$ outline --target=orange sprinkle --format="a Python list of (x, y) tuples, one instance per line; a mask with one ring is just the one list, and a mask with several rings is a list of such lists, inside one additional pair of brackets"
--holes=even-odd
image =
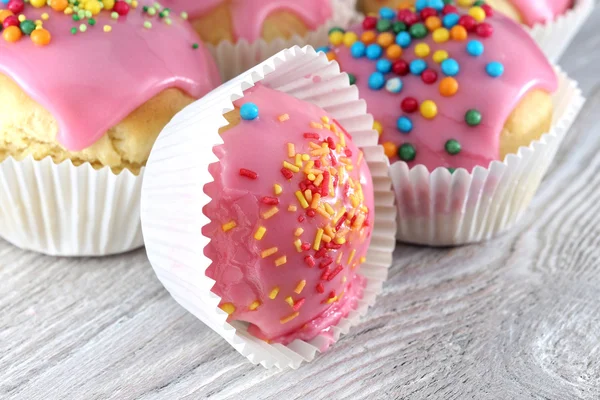
[(288, 150), (288, 157), (291, 158), (295, 157), (296, 152), (295, 151), (295, 145), (293, 143), (289, 143), (287, 144)]
[(277, 253), (278, 249), (277, 247), (273, 247), (262, 251), (261, 253), (261, 257), (264, 258), (268, 257), (276, 253)]
[(348, 259), (347, 264), (350, 264), (352, 261), (356, 253), (356, 249), (353, 249), (350, 254)]
[(236, 307), (231, 303), (224, 303), (219, 306), (221, 309), (229, 315), (233, 314), (236, 310)]
[(356, 218), (353, 224), (354, 229), (355, 228), (361, 228), (366, 218), (364, 214), (359, 214)]
[(270, 209), (262, 214), (262, 216), (264, 219), (268, 219), (270, 218), (279, 212), (279, 209), (275, 206)]
[(10, 26), (6, 28), (3, 30), (2, 35), (5, 41), (10, 42), (16, 42), (21, 39), (22, 35), (21, 29), (16, 26)]
[(341, 263), (341, 260), (343, 256), (343, 252), (341, 251), (338, 255), (337, 260), (336, 258), (336, 263), (339, 264)]
[(310, 123), (310, 127), (314, 129), (323, 129), (323, 125), (321, 123), (315, 122), (314, 121)]
[(294, 212), (297, 211), (297, 207), (294, 205), (289, 205), (288, 207), (288, 211), (290, 212)]
[(425, 21), (425, 25), (429, 31), (433, 31), (438, 28), (442, 27), (442, 22), (440, 18), (436, 16), (429, 16)]
[(304, 288), (306, 284), (306, 280), (301, 280), (296, 287), (294, 291), (297, 294), (301, 294), (301, 293)]
[(319, 187), (324, 178), (322, 172), (315, 177), (314, 182), (315, 186)]
[(388, 32), (384, 32), (384, 33), (379, 34), (376, 40), (378, 44), (384, 48), (386, 48), (393, 44), (394, 42), (395, 37), (392, 33)]
[(274, 299), (276, 298), (279, 292), (279, 287), (274, 287), (269, 294), (269, 298), (273, 300)]
[(254, 238), (257, 240), (261, 240), (264, 236), (266, 232), (266, 228), (263, 226), (259, 226), (256, 231), (254, 235)]
[(296, 312), (288, 316), (283, 318), (280, 320), (281, 324), (285, 324), (285, 323), (289, 322), (295, 318), (299, 315), (299, 312)]
[(305, 209), (309, 207), (309, 205), (302, 192), (300, 191), (296, 191), (295, 194), (301, 206)]
[(279, 122), (284, 122), (288, 120), (289, 120), (289, 114), (283, 114), (278, 117)]
[(283, 191), (282, 187), (278, 184), (274, 184), (274, 191), (275, 195), (278, 195), (282, 193)]
[(298, 237), (302, 235), (304, 231), (303, 228), (300, 227), (296, 229), (294, 233), (295, 236)]
[(385, 155), (389, 158), (390, 158), (394, 157), (397, 153), (398, 149), (396, 145), (394, 143), (390, 142), (384, 142), (383, 145)]
[(376, 38), (376, 36), (375, 32), (371, 31), (365, 31), (361, 36), (361, 40), (364, 44), (368, 45), (374, 43)]
[(325, 234), (323, 234), (322, 239), (323, 242), (327, 243), (331, 242), (331, 237)]
[(463, 41), (467, 39), (468, 35), (466, 30), (463, 26), (459, 25), (456, 25), (451, 29), (450, 34), (452, 39), (456, 41)]
[(275, 265), (278, 267), (287, 263), (287, 257), (284, 255), (275, 260)]
[(315, 193), (315, 194), (312, 199), (311, 206), (312, 209), (316, 209), (319, 204), (321, 199), (321, 195), (319, 193)]
[(315, 238), (313, 244), (313, 249), (317, 251), (319, 250), (321, 243), (322, 238), (324, 231), (323, 229), (319, 228), (316, 233), (315, 236)]
[[(445, 97), (450, 97), (456, 94), (458, 90), (459, 86), (458, 82), (452, 77), (445, 77), (440, 81), (439, 88), (440, 93)], [(387, 154), (387, 149), (386, 151), (386, 156)], [(385, 149), (385, 145), (384, 143), (384, 147)]]
[(237, 226), (236, 222), (232, 220), (222, 225), (222, 229), (225, 233), (226, 232), (236, 227)]
[(312, 169), (314, 165), (314, 161), (310, 160), (306, 165), (303, 171), (304, 173), (309, 174)]
[(257, 309), (261, 304), (262, 303), (258, 300), (255, 300), (254, 302), (250, 304), (249, 309), (249, 310), (253, 311)]
[(49, 44), (51, 40), (51, 36), (50, 32), (42, 28), (43, 29), (35, 29), (30, 35), (31, 39), (33, 43), (39, 46), (44, 46)]

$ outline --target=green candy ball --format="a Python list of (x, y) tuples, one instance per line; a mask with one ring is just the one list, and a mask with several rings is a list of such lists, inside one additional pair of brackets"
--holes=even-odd
[(420, 23), (416, 23), (409, 28), (409, 33), (410, 33), (412, 37), (419, 39), (423, 38), (427, 35), (428, 31), (424, 24)]
[(407, 143), (404, 144), (399, 147), (398, 151), (398, 155), (401, 160), (406, 162), (415, 160), (416, 155), (416, 151), (415, 147), (411, 144)]
[(384, 32), (389, 30), (392, 29), (392, 22), (389, 20), (384, 19), (380, 19), (377, 23), (377, 24), (376, 28), (378, 32)]
[(470, 126), (476, 126), (480, 124), (482, 119), (482, 116), (480, 112), (474, 109), (473, 109), (466, 111), (465, 118), (465, 122)]
[(20, 23), (20, 28), (22, 32), (26, 35), (30, 35), (36, 28), (36, 23), (30, 20), (26, 20)]
[(454, 139), (451, 139), (446, 142), (445, 147), (446, 151), (451, 155), (455, 155), (461, 152), (461, 146), (458, 141)]
[(356, 76), (353, 74), (348, 74), (350, 85), (354, 85), (356, 82)]

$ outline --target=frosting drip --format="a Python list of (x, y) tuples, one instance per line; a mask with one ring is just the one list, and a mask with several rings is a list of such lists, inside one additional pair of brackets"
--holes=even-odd
[(573, 0), (511, 0), (511, 1), (519, 11), (524, 21), (527, 25), (532, 26), (537, 23), (543, 23), (553, 21), (556, 17), (565, 13), (573, 4)]
[[(57, 140), (69, 151), (79, 151), (93, 144), (110, 128), (116, 125), (135, 109), (165, 89), (175, 87), (198, 99), (220, 83), (219, 75), (213, 60), (203, 46), (193, 50), (192, 45), (198, 41), (194, 31), (178, 17), (173, 16), (173, 25), (168, 25), (155, 18), (146, 17), (141, 13), (141, 3), (139, 8), (116, 20), (110, 19), (110, 12), (102, 12), (95, 17), (97, 25), (75, 35), (70, 32), (71, 28), (79, 26), (71, 17), (48, 8), (38, 9), (26, 8), (25, 13), (29, 19), (38, 19), (43, 12), (48, 12), (50, 18), (44, 22), (44, 28), (52, 33), (52, 42), (46, 47), (37, 47), (26, 37), (13, 44), (0, 39), (0, 71), (13, 79), (23, 90), (56, 118), (59, 128)], [(143, 27), (144, 21), (152, 21), (153, 26), (150, 30)], [(112, 32), (103, 32), (103, 25), (112, 25)]]

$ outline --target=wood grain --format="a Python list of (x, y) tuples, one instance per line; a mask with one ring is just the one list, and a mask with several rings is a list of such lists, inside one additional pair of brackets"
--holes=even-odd
[(512, 232), (488, 243), (453, 249), (431, 249), (399, 245), (385, 290), (368, 316), (330, 351), (296, 371), (278, 372), (252, 366), (219, 337), (176, 304), (161, 287), (141, 251), (104, 259), (55, 259), (22, 251), (0, 241), (0, 399), (265, 399), (348, 399), (600, 399), (600, 120), (600, 35), (596, 24), (600, 23), (600, 8), (596, 10), (561, 63), (567, 72), (581, 83), (588, 102), (533, 203), (531, 211)]

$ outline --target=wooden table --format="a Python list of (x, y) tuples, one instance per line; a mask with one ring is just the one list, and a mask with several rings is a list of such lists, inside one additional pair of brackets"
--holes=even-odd
[(383, 294), (365, 319), (328, 352), (296, 371), (278, 372), (251, 365), (216, 334), (176, 304), (158, 282), (142, 250), (123, 256), (100, 259), (57, 259), (24, 252), (0, 241), (0, 399), (232, 399), (236, 398), (331, 399), (435, 398), (440, 399), (600, 399), (600, 36), (598, 7), (562, 61), (564, 69), (581, 83), (587, 103), (527, 215), (513, 231), (491, 242), (454, 249), (435, 249), (399, 246)]

